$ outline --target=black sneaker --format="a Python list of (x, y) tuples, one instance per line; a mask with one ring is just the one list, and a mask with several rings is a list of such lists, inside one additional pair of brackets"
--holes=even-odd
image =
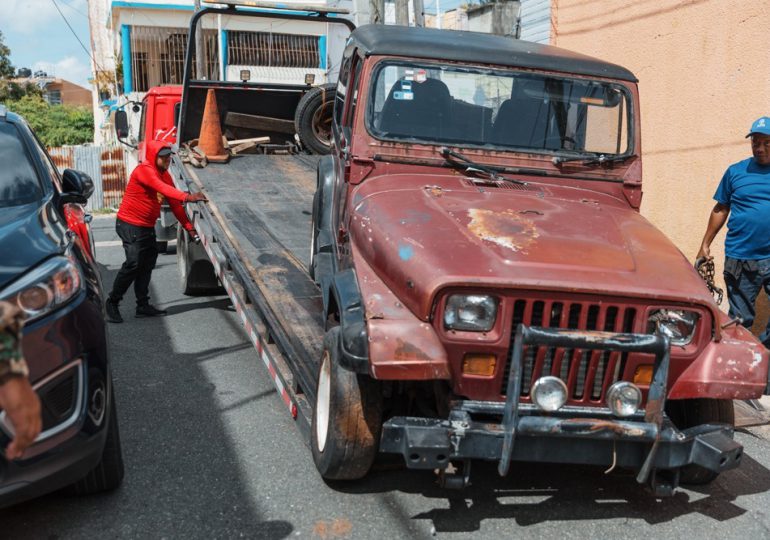
[(108, 321), (112, 323), (123, 323), (124, 321), (120, 313), (117, 302), (116, 304), (108, 300), (105, 304), (105, 309)]
[(137, 306), (136, 311), (136, 318), (146, 317), (150, 317), (166, 315), (168, 311), (159, 309), (149, 304)]

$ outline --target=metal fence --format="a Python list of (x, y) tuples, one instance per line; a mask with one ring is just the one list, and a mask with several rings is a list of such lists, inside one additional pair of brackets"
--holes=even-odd
[(95, 190), (87, 205), (87, 210), (94, 211), (108, 209), (117, 209), (122, 198), (129, 176), (128, 154), (121, 145), (109, 145), (105, 146), (68, 146), (48, 148), (49, 152), (59, 171), (69, 168), (78, 170), (86, 173), (93, 179)]
[[(134, 91), (144, 92), (155, 86), (167, 84), (183, 84), (185, 54), (189, 30), (185, 28), (133, 26), (130, 34), (132, 83)], [(206, 29), (202, 33), (205, 52), (204, 74), (198, 74), (197, 78), (218, 80), (219, 69), (217, 31)]]
[(268, 32), (230, 31), (228, 35), (228, 63), (240, 65), (315, 68), (320, 65), (319, 40), (317, 36), (284, 34)]

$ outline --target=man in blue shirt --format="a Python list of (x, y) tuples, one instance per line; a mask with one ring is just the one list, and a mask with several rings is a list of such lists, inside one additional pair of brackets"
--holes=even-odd
[[(749, 328), (753, 325), (755, 314), (755, 302), (761, 288), (770, 296), (770, 117), (762, 117), (754, 122), (747, 137), (751, 139), (752, 157), (731, 165), (725, 172), (714, 196), (716, 203), (710, 215), (707, 228), (697, 258), (712, 259), (709, 246), (726, 221), (728, 229), (725, 245), (726, 256), (724, 274), (730, 307), (729, 314), (732, 318), (741, 318), (743, 325)], [(766, 347), (770, 347), (770, 323), (759, 338)]]

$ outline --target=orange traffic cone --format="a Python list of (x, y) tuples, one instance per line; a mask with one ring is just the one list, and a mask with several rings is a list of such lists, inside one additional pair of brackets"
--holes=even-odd
[(214, 89), (209, 89), (207, 94), (205, 106), (202, 120), (198, 146), (203, 152), (209, 162), (220, 163), (224, 163), (228, 161), (230, 156), (223, 144), (219, 113)]

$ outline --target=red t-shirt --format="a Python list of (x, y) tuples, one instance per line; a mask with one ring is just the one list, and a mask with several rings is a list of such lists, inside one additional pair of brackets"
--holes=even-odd
[(158, 151), (169, 144), (159, 141), (148, 141), (146, 152), (146, 160), (134, 169), (131, 175), (118, 212), (117, 217), (127, 223), (142, 227), (154, 227), (156, 221), (160, 215), (161, 204), (159, 194), (166, 198), (172, 211), (184, 228), (190, 231), (194, 228), (187, 218), (181, 203), (186, 199), (188, 194), (175, 188), (170, 174), (165, 170), (162, 174), (155, 165)]

